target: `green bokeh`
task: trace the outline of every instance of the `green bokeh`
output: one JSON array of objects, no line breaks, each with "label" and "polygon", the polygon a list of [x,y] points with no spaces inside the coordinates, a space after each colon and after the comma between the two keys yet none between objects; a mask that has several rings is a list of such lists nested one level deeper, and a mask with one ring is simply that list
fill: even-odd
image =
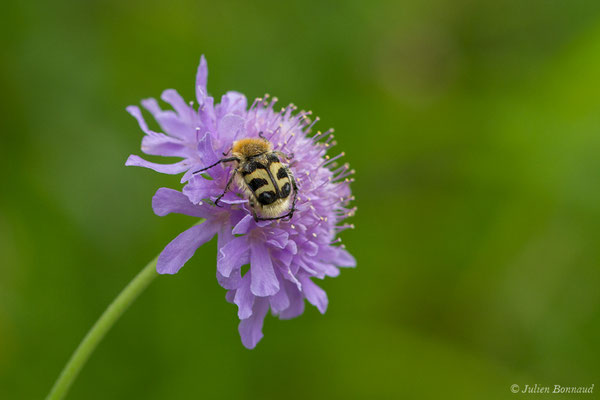
[{"label": "green bokeh", "polygon": [[[123,165],[128,154],[138,153],[142,132],[123,108],[174,87],[188,100],[193,99],[195,73],[200,54],[207,54],[210,92],[217,97],[232,88],[254,98],[267,92],[321,116],[320,129],[335,127],[339,148],[357,171],[353,190],[357,199],[356,229],[343,234],[343,240],[358,260],[358,268],[322,282],[331,302],[324,317],[310,306],[302,317],[286,322],[267,316],[263,339],[254,351],[245,350],[238,337],[236,307],[227,303],[215,277],[215,242],[205,245],[178,275],[159,277],[107,335],[71,390],[70,399],[488,399],[527,398],[510,393],[510,384],[600,386],[600,1],[469,1],[431,0],[424,2],[394,1],[303,2],[35,1],[2,5],[0,78],[2,101],[0,162],[0,399],[41,399],[84,334],[116,294],[168,241],[194,222],[184,216],[156,217],[149,203],[157,187],[181,188],[178,178]],[[557,396],[528,395],[540,399]]]}]

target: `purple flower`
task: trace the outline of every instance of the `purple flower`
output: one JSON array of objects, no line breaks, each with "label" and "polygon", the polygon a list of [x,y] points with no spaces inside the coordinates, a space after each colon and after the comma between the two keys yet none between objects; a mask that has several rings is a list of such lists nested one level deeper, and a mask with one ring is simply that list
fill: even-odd
[{"label": "purple flower", "polygon": [[[318,118],[311,121],[309,112],[301,111],[295,114],[296,107],[291,104],[279,111],[274,110],[275,98],[258,98],[248,108],[245,96],[234,91],[226,92],[217,106],[207,92],[207,62],[202,56],[196,79],[196,95],[199,107],[187,103],[172,89],[164,91],[161,98],[172,106],[173,110],[163,110],[155,99],[142,100],[142,106],[154,116],[164,133],[150,131],[137,105],[126,108],[137,120],[145,134],[141,148],[145,154],[182,158],[174,164],[156,164],[131,154],[125,165],[143,166],[165,174],[184,173],[181,182],[186,184],[181,191],[160,187],[153,198],[153,210],[159,217],[175,212],[206,220],[186,230],[169,243],[158,258],[157,271],[162,274],[175,274],[191,258],[198,247],[218,235],[217,280],[227,290],[226,299],[238,306],[239,330],[244,347],[254,348],[261,339],[263,320],[268,310],[282,319],[293,318],[303,313],[305,298],[323,314],[328,306],[328,296],[311,278],[337,277],[340,267],[355,267],[355,261],[336,237],[339,232],[354,226],[342,223],[345,218],[354,214],[356,208],[351,208],[350,176],[355,172],[346,164],[338,165],[337,161],[344,153],[331,157],[325,154],[334,144],[332,130],[308,136]],[[288,165],[296,178],[298,189],[298,198],[295,212],[291,220],[255,221],[242,188],[232,186],[216,207],[213,202],[223,193],[234,166],[230,164],[219,164],[202,175],[192,173],[216,162],[231,149],[233,141],[244,138],[258,138],[260,133],[272,143],[275,150],[294,155]],[[251,264],[246,273],[242,273],[242,265]]]}]

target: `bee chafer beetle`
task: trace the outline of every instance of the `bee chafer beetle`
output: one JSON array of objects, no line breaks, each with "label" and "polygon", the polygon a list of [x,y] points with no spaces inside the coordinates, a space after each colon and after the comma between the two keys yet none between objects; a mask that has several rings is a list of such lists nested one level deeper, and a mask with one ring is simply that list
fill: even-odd
[{"label": "bee chafer beetle", "polygon": [[232,157],[224,158],[209,166],[194,172],[193,174],[201,173],[221,163],[236,162],[237,164],[228,181],[224,191],[214,202],[217,207],[220,200],[228,191],[233,181],[243,190],[249,201],[250,208],[255,221],[264,220],[279,220],[287,217],[292,218],[295,208],[298,191],[295,180],[288,166],[282,163],[281,159],[291,159],[294,155],[286,155],[279,151],[274,151],[270,142],[263,137],[261,132],[259,138],[245,138],[234,142],[231,149]]}]

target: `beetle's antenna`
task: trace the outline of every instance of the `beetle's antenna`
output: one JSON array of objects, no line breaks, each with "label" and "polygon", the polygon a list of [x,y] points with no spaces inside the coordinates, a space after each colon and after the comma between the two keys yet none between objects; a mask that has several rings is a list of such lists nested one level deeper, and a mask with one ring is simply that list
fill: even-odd
[{"label": "beetle's antenna", "polygon": [[193,175],[204,171],[209,169],[221,163],[235,161],[240,161],[239,158],[235,157],[231,157],[229,158],[225,158],[220,160],[209,166],[196,171],[192,173]]}]

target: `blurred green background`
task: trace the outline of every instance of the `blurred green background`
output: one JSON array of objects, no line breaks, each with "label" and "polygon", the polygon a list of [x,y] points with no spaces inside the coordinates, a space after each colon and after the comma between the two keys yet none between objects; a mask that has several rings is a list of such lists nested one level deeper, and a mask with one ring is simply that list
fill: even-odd
[{"label": "blurred green background", "polygon": [[[217,98],[232,88],[254,98],[266,92],[320,115],[319,129],[335,127],[340,150],[356,170],[357,228],[342,237],[359,266],[323,283],[331,302],[324,317],[311,307],[299,318],[286,322],[267,316],[263,340],[253,352],[240,345],[235,306],[227,303],[215,277],[215,241],[203,247],[178,275],[159,277],[114,327],[91,358],[70,392],[70,399],[392,399],[494,399],[529,398],[510,393],[510,384],[596,386],[594,394],[560,398],[598,398],[600,365],[600,1],[492,0],[262,2],[59,1],[4,3],[2,13],[0,196],[0,399],[43,399],[78,342],[103,310],[138,270],[193,221],[177,214],[159,219],[151,211],[151,197],[160,186],[181,188],[178,178],[123,165],[129,153],[138,153],[142,132],[123,108],[146,97],[158,97],[164,88],[175,88],[188,100],[194,99],[194,79],[200,54],[207,54],[210,92]],[[527,395],[539,399],[557,396]]]}]

